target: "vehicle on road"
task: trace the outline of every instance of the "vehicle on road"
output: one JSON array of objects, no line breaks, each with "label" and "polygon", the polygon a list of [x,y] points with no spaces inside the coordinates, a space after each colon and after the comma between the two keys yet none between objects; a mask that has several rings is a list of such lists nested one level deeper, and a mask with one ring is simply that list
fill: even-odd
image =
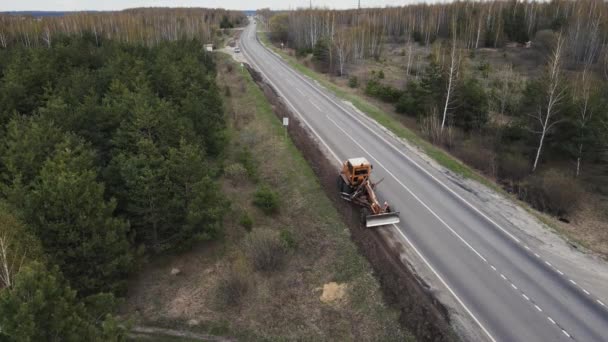
[{"label": "vehicle on road", "polygon": [[374,189],[382,180],[377,183],[373,183],[370,178],[373,167],[364,157],[347,159],[343,164],[338,179],[338,187],[342,198],[363,208],[362,219],[366,227],[374,227],[400,223],[399,213],[392,211],[387,202],[381,205],[377,198]]}]

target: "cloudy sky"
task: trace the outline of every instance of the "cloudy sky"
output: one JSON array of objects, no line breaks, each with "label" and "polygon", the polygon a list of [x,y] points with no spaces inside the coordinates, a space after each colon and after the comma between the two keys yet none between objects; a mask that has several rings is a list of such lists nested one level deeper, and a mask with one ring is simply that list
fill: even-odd
[{"label": "cloudy sky", "polygon": [[[154,6],[167,7],[220,7],[243,10],[269,7],[275,9],[287,9],[308,6],[310,0],[189,0],[179,0],[175,1],[163,0],[43,0],[0,0],[0,11],[46,10],[53,11],[96,10],[118,10],[135,7],[150,7]],[[313,0],[313,5],[317,6],[333,8],[351,8],[357,6],[357,0]],[[387,5],[395,6],[415,2],[417,0],[361,0],[362,7],[383,7]]]}]

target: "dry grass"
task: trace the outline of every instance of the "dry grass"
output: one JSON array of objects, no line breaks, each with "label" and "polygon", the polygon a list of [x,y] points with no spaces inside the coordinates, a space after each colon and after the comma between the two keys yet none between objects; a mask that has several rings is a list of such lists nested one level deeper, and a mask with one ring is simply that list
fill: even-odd
[{"label": "dry grass", "polygon": [[[324,193],[311,169],[288,138],[264,96],[246,73],[236,68],[231,72],[226,72],[227,57],[220,55],[218,59],[219,83],[230,87],[232,96],[226,99],[226,110],[231,119],[231,142],[225,166],[237,162],[237,152],[246,147],[252,151],[257,167],[257,180],[238,182],[224,181],[222,189],[231,200],[232,208],[225,220],[225,240],[196,246],[192,251],[152,262],[132,283],[126,311],[135,315],[141,321],[151,323],[165,322],[164,325],[181,326],[194,319],[201,323],[190,330],[211,331],[248,340],[405,340],[411,339],[398,325],[398,312],[385,307],[377,280],[373,277],[371,268],[350,240],[349,231]],[[246,211],[254,222],[252,230],[267,229],[277,232],[291,250],[284,257],[284,263],[279,270],[271,273],[256,271],[242,246],[248,233],[239,222]],[[242,291],[238,305],[217,305],[217,290],[225,280],[227,273],[239,269],[246,273],[249,280],[247,291]],[[252,205],[253,195],[259,184],[266,184],[279,194],[281,209],[276,215],[268,216]],[[324,285],[333,282],[339,283],[344,292],[339,301],[325,303],[320,300]],[[171,277],[170,270],[174,267],[181,268],[182,274]]]}]

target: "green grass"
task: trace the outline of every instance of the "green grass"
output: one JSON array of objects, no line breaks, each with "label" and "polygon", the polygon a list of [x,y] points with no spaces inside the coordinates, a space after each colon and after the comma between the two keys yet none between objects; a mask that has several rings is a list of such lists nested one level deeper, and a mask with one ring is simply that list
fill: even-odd
[{"label": "green grass", "polygon": [[397,136],[406,140],[422,149],[425,153],[436,161],[442,166],[463,177],[473,179],[497,191],[503,192],[501,188],[466,165],[446,152],[427,141],[406,127],[397,120],[387,113],[373,104],[358,96],[350,93],[329,81],[322,75],[300,63],[296,58],[288,55],[270,43],[267,34],[261,33],[259,36],[261,41],[268,47],[283,57],[288,63],[288,64],[301,73],[317,81],[324,87],[332,92],[337,96],[351,103],[358,109],[385,127]]}]

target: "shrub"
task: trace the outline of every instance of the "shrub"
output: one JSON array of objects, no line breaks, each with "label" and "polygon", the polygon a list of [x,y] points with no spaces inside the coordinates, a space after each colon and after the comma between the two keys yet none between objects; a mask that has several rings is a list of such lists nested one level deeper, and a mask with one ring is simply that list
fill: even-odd
[{"label": "shrub", "polygon": [[242,299],[248,291],[249,287],[249,281],[247,272],[239,268],[232,266],[220,279],[217,286],[217,298],[220,305],[229,306],[236,306],[240,304]]},{"label": "shrub", "polygon": [[268,229],[257,229],[249,233],[244,242],[244,249],[255,270],[265,272],[269,272],[277,270],[283,265],[286,253],[286,246],[284,242],[275,231]]},{"label": "shrub", "polygon": [[536,208],[543,211],[562,217],[573,213],[577,208],[584,194],[584,191],[575,179],[557,170],[551,169],[541,174],[532,176],[526,184],[526,200]]},{"label": "shrub", "polygon": [[248,175],[253,181],[257,181],[257,163],[254,158],[252,152],[247,148],[243,148],[237,155],[237,159],[240,163],[245,169]]},{"label": "shrub", "polygon": [[378,79],[383,79],[385,78],[385,74],[384,74],[383,70],[379,70],[377,74]]},{"label": "shrub", "polygon": [[357,88],[359,83],[358,82],[358,78],[355,76],[351,76],[349,79],[349,80],[348,84],[350,88]]},{"label": "shrub", "polygon": [[279,199],[277,193],[266,186],[261,186],[254,194],[253,204],[262,210],[265,214],[270,215],[278,212],[279,208]]},{"label": "shrub", "polygon": [[507,153],[498,157],[498,177],[503,179],[507,179],[516,182],[520,181],[530,173],[530,166],[528,160],[524,157],[520,155],[512,153]]},{"label": "shrub", "polygon": [[287,248],[291,249],[295,249],[297,245],[297,243],[294,237],[292,232],[286,229],[284,229],[280,231],[280,237],[281,239],[284,243]]},{"label": "shrub", "polygon": [[234,163],[229,165],[224,169],[224,173],[233,185],[236,185],[243,181],[247,175],[247,171],[243,165],[239,163]]},{"label": "shrub", "polygon": [[394,103],[398,101],[402,94],[402,91],[391,86],[382,84],[375,79],[372,79],[368,81],[365,91],[367,95],[378,98],[385,102]]},{"label": "shrub", "polygon": [[253,220],[247,212],[245,212],[247,211],[243,212],[239,221],[239,224],[243,227],[248,231],[250,232],[252,230],[253,226]]}]

